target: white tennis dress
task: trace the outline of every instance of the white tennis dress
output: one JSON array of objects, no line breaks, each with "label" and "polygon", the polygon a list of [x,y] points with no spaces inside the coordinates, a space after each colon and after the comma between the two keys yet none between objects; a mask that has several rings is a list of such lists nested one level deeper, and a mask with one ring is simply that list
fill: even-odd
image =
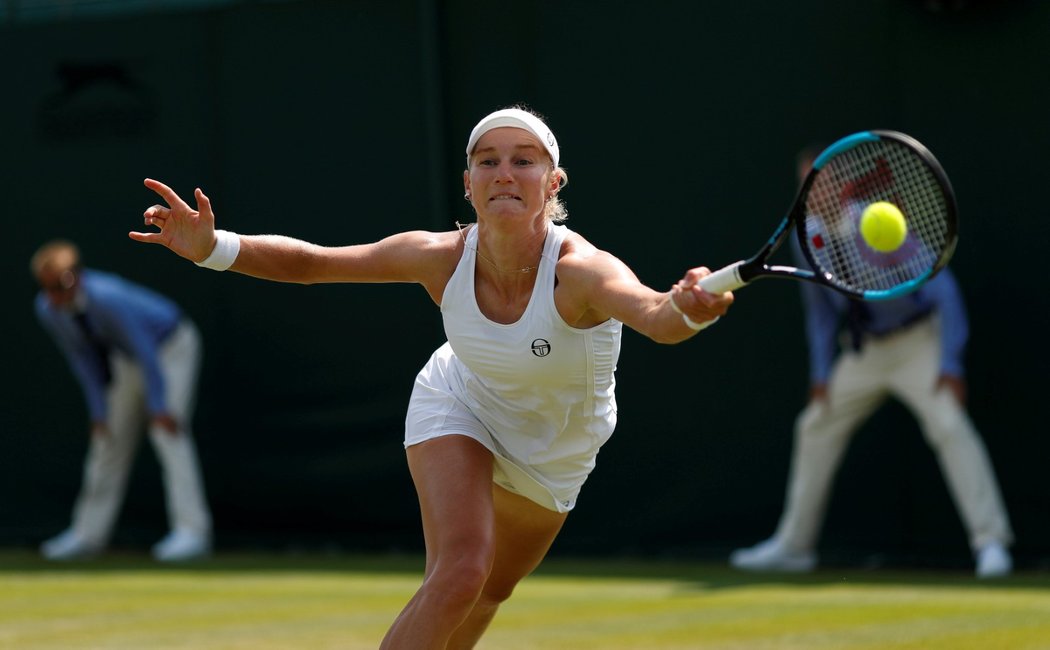
[{"label": "white tennis dress", "polygon": [[595,465],[598,449],[611,437],[616,421],[615,382],[614,373],[620,349],[622,323],[612,319],[589,329],[572,328],[562,320],[554,304],[555,269],[568,228],[550,224],[533,293],[523,316],[513,324],[494,323],[482,314],[475,298],[476,226],[468,231],[463,255],[443,294],[441,309],[448,342],[437,349],[415,380],[406,420],[405,447],[444,435],[466,435],[478,441],[494,454],[496,483],[549,509],[563,513],[572,509],[582,485]]}]

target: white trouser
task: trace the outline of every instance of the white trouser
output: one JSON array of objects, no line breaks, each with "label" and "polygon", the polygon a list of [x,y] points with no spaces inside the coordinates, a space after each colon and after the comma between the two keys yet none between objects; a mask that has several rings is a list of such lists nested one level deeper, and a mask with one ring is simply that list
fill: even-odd
[{"label": "white trouser", "polygon": [[198,330],[190,321],[184,321],[162,345],[159,356],[164,379],[168,409],[181,428],[175,435],[151,424],[147,409],[143,373],[134,361],[121,354],[111,354],[112,378],[107,394],[108,410],[108,436],[92,436],[84,468],[83,483],[73,511],[73,530],[87,543],[101,547],[108,543],[125,493],[129,473],[143,430],[147,428],[162,470],[168,518],[172,530],[181,529],[211,538],[211,518],[204,494],[203,482],[191,429],[201,352],[201,342]]},{"label": "white trouser", "polygon": [[915,415],[924,436],[936,456],[969,537],[970,546],[976,550],[993,540],[1008,545],[1014,540],[992,466],[984,445],[964,408],[947,388],[935,389],[940,367],[939,325],[934,317],[884,338],[867,340],[860,352],[846,351],[837,359],[828,383],[828,399],[811,401],[797,418],[786,505],[775,536],[788,549],[801,552],[814,551],[824,518],[830,487],[847,445],[857,428],[890,396],[897,398]]}]

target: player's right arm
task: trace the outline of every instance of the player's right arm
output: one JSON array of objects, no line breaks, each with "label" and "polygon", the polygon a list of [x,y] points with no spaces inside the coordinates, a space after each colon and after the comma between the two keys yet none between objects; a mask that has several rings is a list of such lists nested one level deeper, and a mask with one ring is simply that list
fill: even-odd
[{"label": "player's right arm", "polygon": [[[454,231],[439,233],[412,231],[393,235],[375,243],[337,247],[327,247],[280,235],[237,235],[240,248],[230,270],[267,280],[307,284],[331,282],[416,282],[422,284],[437,302],[461,252],[461,240]],[[158,227],[160,232],[132,232],[128,235],[136,241],[163,245],[179,255],[194,262],[201,262],[210,256],[216,244],[215,216],[209,199],[200,189],[194,190],[198,210],[192,208],[167,185],[147,178],[144,184],[158,194],[168,205],[153,205],[144,212],[144,225]]]},{"label": "player's right arm", "polygon": [[334,247],[323,246],[280,235],[240,235],[240,250],[230,270],[268,280],[307,284],[341,282],[376,283],[395,282],[409,282],[422,284],[437,302],[461,252],[461,240],[454,231],[444,232],[408,231],[392,235],[374,243]]},{"label": "player's right arm", "polygon": [[230,270],[268,280],[307,284],[341,282],[418,282],[426,275],[428,252],[439,252],[447,234],[421,231],[410,231],[393,235],[374,243],[334,247],[322,246],[282,235],[240,235],[240,251]]}]

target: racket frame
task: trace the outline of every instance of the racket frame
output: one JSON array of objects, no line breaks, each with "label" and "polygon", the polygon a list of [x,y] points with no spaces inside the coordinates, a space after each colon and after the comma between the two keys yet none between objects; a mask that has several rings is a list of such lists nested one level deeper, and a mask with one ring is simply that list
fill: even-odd
[{"label": "racket frame", "polygon": [[[930,279],[946,266],[954,251],[958,237],[957,205],[951,184],[942,167],[925,146],[912,137],[900,132],[885,130],[871,130],[856,133],[839,139],[820,153],[799,188],[788,214],[781,221],[763,246],[750,258],[733,263],[703,278],[699,283],[703,289],[716,293],[734,290],[760,278],[783,278],[803,280],[832,288],[853,298],[874,301],[897,298],[913,291]],[[813,270],[820,268],[806,242],[807,236],[805,228],[805,200],[814,181],[820,171],[832,158],[861,144],[882,140],[892,140],[911,149],[931,172],[941,187],[945,201],[947,230],[946,243],[935,264],[922,275],[888,289],[878,290],[854,291],[832,281],[831,275],[786,265],[767,265],[767,261],[794,230],[805,258]]]}]

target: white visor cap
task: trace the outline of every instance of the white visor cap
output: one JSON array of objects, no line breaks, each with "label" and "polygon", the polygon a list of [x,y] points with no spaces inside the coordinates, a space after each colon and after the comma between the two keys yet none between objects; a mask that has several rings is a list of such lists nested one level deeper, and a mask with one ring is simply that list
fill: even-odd
[{"label": "white visor cap", "polygon": [[490,114],[481,120],[473,129],[468,140],[466,149],[467,163],[468,168],[471,154],[479,139],[486,133],[494,128],[509,127],[522,129],[531,133],[538,138],[552,159],[554,166],[558,166],[560,157],[558,143],[553,133],[545,123],[534,115],[524,110],[511,108],[497,111]]}]

